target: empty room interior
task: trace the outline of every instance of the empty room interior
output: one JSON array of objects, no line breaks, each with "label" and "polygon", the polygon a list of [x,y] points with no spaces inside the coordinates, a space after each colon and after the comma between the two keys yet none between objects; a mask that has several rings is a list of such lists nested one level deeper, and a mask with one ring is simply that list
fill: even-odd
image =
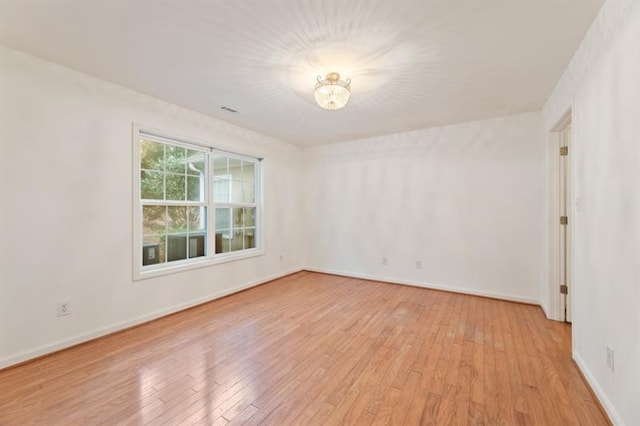
[{"label": "empty room interior", "polygon": [[135,1],[0,1],[0,425],[141,424],[362,425],[640,425],[640,0],[320,1]]}]

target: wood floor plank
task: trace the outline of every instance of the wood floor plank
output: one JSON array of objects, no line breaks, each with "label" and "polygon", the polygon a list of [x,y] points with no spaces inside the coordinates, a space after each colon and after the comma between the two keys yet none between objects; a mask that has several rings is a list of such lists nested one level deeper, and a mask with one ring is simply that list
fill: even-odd
[{"label": "wood floor plank", "polygon": [[389,424],[404,424],[411,405],[415,397],[421,398],[416,395],[421,379],[421,373],[411,372],[406,381],[401,389],[400,397],[398,402],[392,406],[392,412]]},{"label": "wood floor plank", "polygon": [[571,358],[571,325],[547,321],[539,307],[458,294],[308,272],[301,272],[161,319],[71,348],[17,367],[0,371],[0,424],[7,426],[33,424],[177,425],[186,424],[228,425],[421,424],[462,424],[473,425],[522,424],[605,425],[610,424]]}]

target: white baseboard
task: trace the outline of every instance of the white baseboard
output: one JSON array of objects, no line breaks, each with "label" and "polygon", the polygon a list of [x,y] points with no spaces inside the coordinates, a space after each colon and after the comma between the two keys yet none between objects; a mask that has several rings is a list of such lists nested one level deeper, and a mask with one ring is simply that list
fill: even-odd
[{"label": "white baseboard", "polygon": [[0,359],[0,369],[4,368],[42,356],[119,331],[157,319],[164,316],[220,298],[291,274],[302,271],[302,267],[289,270],[234,287],[229,289],[176,305],[103,327],[65,339],[41,346],[31,350],[25,351]]},{"label": "white baseboard", "polygon": [[391,277],[377,276],[365,274],[341,271],[315,267],[305,267],[304,270],[314,272],[323,273],[361,279],[398,284],[430,289],[440,290],[457,293],[480,296],[497,299],[517,302],[529,304],[540,305],[540,301],[536,299],[517,296],[508,294],[483,291],[461,287],[457,287],[430,283],[405,280]]},{"label": "white baseboard", "polygon": [[572,352],[573,358],[591,388],[600,402],[613,425],[624,425],[623,421],[604,391],[580,355],[575,351]]}]

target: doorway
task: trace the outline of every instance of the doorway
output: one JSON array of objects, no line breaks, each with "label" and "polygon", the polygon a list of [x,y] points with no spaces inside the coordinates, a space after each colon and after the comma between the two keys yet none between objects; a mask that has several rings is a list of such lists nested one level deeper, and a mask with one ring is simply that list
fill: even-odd
[{"label": "doorway", "polygon": [[550,277],[549,292],[550,308],[549,316],[556,320],[568,322],[572,322],[572,270],[571,266],[572,258],[572,180],[572,133],[571,112],[570,110],[551,132],[550,172],[551,182],[550,195]]}]

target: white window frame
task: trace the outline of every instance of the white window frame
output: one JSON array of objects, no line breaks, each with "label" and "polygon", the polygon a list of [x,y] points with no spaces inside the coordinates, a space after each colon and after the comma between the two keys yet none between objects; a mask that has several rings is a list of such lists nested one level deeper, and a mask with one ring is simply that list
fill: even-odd
[{"label": "white window frame", "polygon": [[[264,244],[263,211],[263,159],[257,156],[233,153],[225,149],[214,148],[207,144],[196,142],[192,140],[170,136],[165,132],[156,131],[134,123],[132,132],[133,186],[133,234],[132,242],[133,248],[133,277],[135,281],[213,265],[255,257],[265,254]],[[141,200],[141,174],[140,141],[142,137],[158,142],[205,152],[205,186],[206,200],[202,203],[195,203],[207,206],[206,247],[206,256],[196,257],[150,265],[142,266],[143,234],[143,205],[157,204],[166,205],[178,204],[182,205],[190,203],[168,200],[154,202]],[[213,158],[215,154],[221,154],[225,156],[255,163],[255,205],[256,211],[254,248],[224,253],[215,254],[215,209],[213,177]]]}]

